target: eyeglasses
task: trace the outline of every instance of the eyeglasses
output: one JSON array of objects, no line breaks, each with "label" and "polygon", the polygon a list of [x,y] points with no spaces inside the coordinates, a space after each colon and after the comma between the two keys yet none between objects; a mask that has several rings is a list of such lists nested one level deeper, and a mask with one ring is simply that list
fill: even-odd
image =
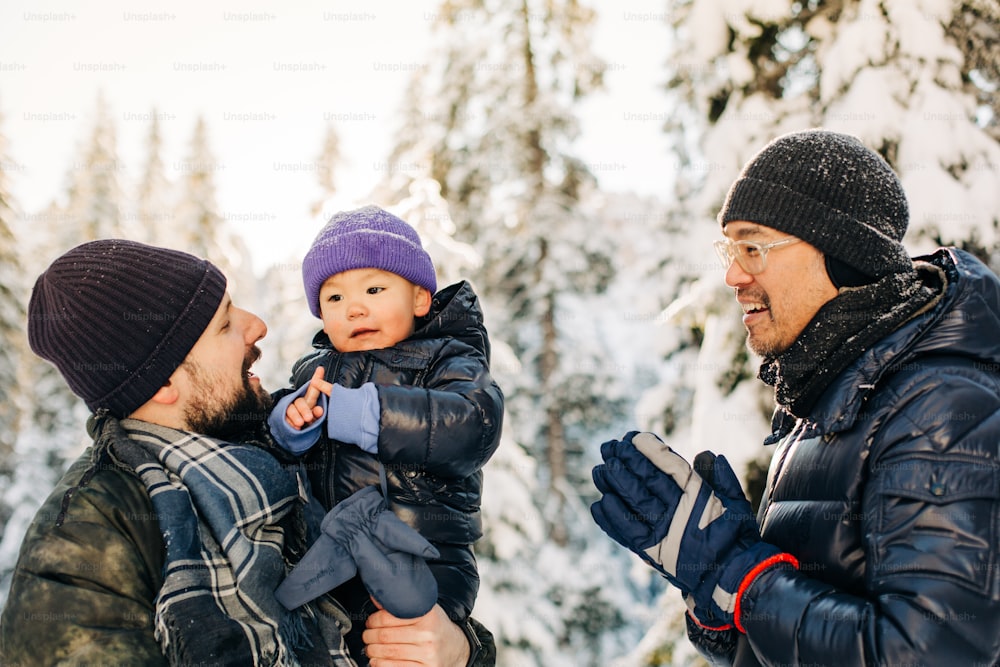
[{"label": "eyeglasses", "polygon": [[728,271],[734,259],[745,272],[751,275],[759,274],[765,270],[767,253],[771,250],[793,244],[803,240],[796,237],[789,237],[770,243],[764,244],[743,240],[735,241],[727,239],[714,241],[713,245],[722,263],[724,269]]}]

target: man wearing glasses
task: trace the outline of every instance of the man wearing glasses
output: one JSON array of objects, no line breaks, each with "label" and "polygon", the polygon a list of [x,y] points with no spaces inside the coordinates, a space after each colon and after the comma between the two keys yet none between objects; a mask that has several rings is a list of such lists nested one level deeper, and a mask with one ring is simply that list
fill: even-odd
[{"label": "man wearing glasses", "polygon": [[901,242],[909,222],[903,188],[888,164],[854,137],[813,129],[779,137],[750,160],[733,186],[719,215],[724,238],[715,244],[741,309],[749,348],[762,358],[759,377],[774,388],[777,406],[767,444],[777,444],[757,519],[726,459],[704,451],[690,465],[652,434],[634,432],[601,446],[605,462],[592,473],[602,498],[591,507],[595,520],[610,536],[639,555],[681,591],[688,606],[688,637],[713,665],[993,665],[1000,662],[1000,280],[981,262],[957,248],[943,248],[929,256],[911,260]]}]

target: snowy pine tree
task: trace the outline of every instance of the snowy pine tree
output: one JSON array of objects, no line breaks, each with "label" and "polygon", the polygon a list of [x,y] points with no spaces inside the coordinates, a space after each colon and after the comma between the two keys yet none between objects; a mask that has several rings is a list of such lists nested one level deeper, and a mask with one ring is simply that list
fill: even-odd
[{"label": "snowy pine tree", "polygon": [[233,232],[219,211],[216,195],[215,172],[224,167],[224,163],[216,159],[210,150],[207,125],[200,116],[196,122],[189,145],[187,157],[174,163],[174,169],[180,173],[181,191],[174,224],[169,225],[169,232],[161,237],[163,245],[209,259],[228,277],[230,292],[235,302],[249,304],[255,289],[253,284],[255,280],[248,250],[242,239]]},{"label": "snowy pine tree", "polygon": [[412,207],[433,211],[438,198],[446,201],[457,239],[472,246],[482,262],[466,272],[482,298],[494,351],[492,369],[507,398],[504,442],[486,470],[484,516],[487,534],[477,546],[484,583],[475,613],[497,632],[499,664],[601,665],[639,636],[633,629],[643,595],[629,577],[622,552],[606,540],[589,516],[587,505],[594,493],[589,473],[599,442],[593,433],[625,419],[619,375],[603,331],[592,327],[594,299],[610,284],[615,243],[599,212],[602,204],[591,169],[572,154],[578,128],[573,106],[600,83],[603,65],[587,50],[591,11],[575,2],[540,3],[506,0],[444,2],[436,16],[433,54],[406,94],[402,124],[386,178],[377,191],[379,201],[395,200],[404,218],[432,222]]},{"label": "snowy pine tree", "polygon": [[317,184],[320,189],[320,197],[312,206],[311,211],[313,215],[326,219],[332,216],[335,211],[327,211],[325,205],[334,195],[337,191],[336,177],[342,161],[341,146],[339,135],[333,123],[329,122],[325,128],[321,151],[316,160],[316,172]]},{"label": "snowy pine tree", "polygon": [[126,170],[117,153],[117,130],[103,96],[99,96],[96,106],[92,132],[90,138],[81,155],[72,165],[69,173],[70,187],[66,213],[73,222],[66,234],[66,249],[79,242],[103,238],[120,238],[126,235],[123,223],[123,195],[119,176]]},{"label": "snowy pine tree", "polygon": [[980,105],[979,122],[994,139],[1000,140],[1000,97],[996,94],[1000,86],[1000,4],[986,0],[964,0],[953,14],[951,22],[947,27],[947,31],[962,53],[965,63],[963,80],[969,92],[975,95]]},{"label": "snowy pine tree", "polygon": [[156,245],[163,245],[169,237],[171,228],[175,223],[172,184],[167,177],[162,155],[162,135],[159,121],[160,115],[154,106],[150,114],[150,125],[146,143],[147,149],[147,161],[139,184],[134,207],[135,213],[130,225],[132,233],[128,238]]},{"label": "snowy pine tree", "polygon": [[[0,131],[0,337],[5,343],[0,349],[0,489],[12,471],[14,443],[19,424],[18,369],[24,350],[23,330],[25,321],[23,276],[17,251],[17,244],[12,229],[14,213],[13,201],[9,189],[8,176],[15,164],[7,153],[6,138]],[[0,523],[6,523],[6,513],[0,505]]]},{"label": "snowy pine tree", "polygon": [[[27,325],[26,307],[39,259],[45,262],[51,260],[52,238],[68,239],[63,229],[60,234],[49,234],[47,228],[66,224],[67,218],[61,208],[54,206],[35,216],[17,216],[8,188],[8,165],[14,164],[6,154],[6,138],[0,133],[0,338],[5,342],[0,348],[0,526],[0,608],[4,604],[22,538],[34,514],[65,467],[67,458],[78,449],[83,430],[80,419],[82,403],[71,393],[56,368],[34,356],[28,348],[25,332]],[[35,258],[30,269],[22,258]]]},{"label": "snowy pine tree", "polygon": [[[9,190],[8,176],[16,165],[8,154],[6,137],[0,131],[0,337],[5,343],[0,349],[0,490],[10,488],[17,468],[15,444],[20,425],[23,402],[19,370],[25,351],[26,342],[23,335],[25,323],[25,308],[22,298],[24,292],[23,279],[18,256],[16,239],[12,230],[14,206]],[[9,525],[14,508],[4,493],[0,492],[0,525]],[[0,551],[0,573],[6,571],[9,565]],[[6,591],[5,579],[0,574],[0,591]],[[4,594],[0,593],[0,605]]]},{"label": "snowy pine tree", "polygon": [[546,514],[553,539],[565,545],[570,539],[565,505],[583,484],[589,487],[589,467],[583,461],[580,434],[568,432],[569,414],[597,419],[616,410],[602,399],[613,374],[598,348],[564,356],[563,349],[572,349],[571,332],[581,329],[575,322],[578,295],[600,293],[611,278],[609,249],[614,245],[592,214],[596,191],[593,175],[570,151],[578,130],[572,104],[601,83],[600,61],[587,50],[587,32],[593,13],[573,1],[556,6],[509,1],[504,2],[449,4],[440,27],[445,44],[477,42],[471,55],[451,47],[449,53],[462,59],[448,61],[436,89],[427,91],[435,127],[424,136],[441,137],[444,144],[435,146],[431,175],[441,183],[459,226],[459,235],[479,250],[484,264],[476,276],[486,301],[500,318],[496,334],[512,345],[526,372],[508,387],[519,442],[533,442],[547,462],[541,471],[552,508]]}]

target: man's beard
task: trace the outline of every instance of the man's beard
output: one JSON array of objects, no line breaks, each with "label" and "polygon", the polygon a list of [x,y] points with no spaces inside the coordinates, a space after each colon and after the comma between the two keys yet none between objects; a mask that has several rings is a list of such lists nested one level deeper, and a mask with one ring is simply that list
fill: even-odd
[{"label": "man's beard", "polygon": [[254,387],[249,381],[248,369],[260,356],[259,348],[253,347],[244,360],[241,388],[235,394],[227,397],[219,397],[218,392],[223,382],[217,381],[196,363],[184,362],[195,387],[195,397],[185,408],[185,422],[189,431],[229,442],[243,442],[253,438],[261,430],[273,404],[271,396],[258,385]]}]

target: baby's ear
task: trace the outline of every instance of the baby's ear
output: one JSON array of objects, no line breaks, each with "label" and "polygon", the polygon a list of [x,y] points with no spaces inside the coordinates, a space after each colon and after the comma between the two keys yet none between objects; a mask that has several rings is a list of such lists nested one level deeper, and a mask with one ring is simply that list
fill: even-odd
[{"label": "baby's ear", "polygon": [[432,294],[428,289],[418,286],[415,293],[414,308],[414,315],[417,317],[422,317],[428,314],[432,301]]}]

